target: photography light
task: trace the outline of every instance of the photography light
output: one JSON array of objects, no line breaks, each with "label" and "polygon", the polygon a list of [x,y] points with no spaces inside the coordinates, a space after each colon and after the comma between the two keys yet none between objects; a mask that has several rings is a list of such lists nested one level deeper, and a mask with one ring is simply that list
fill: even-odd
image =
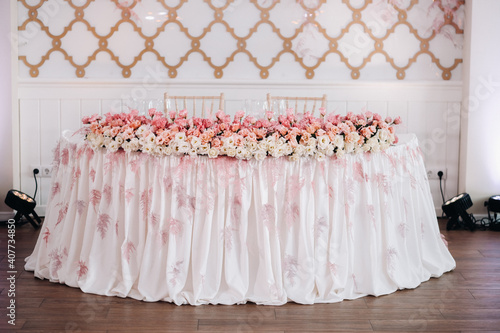
[{"label": "photography light", "polygon": [[[446,201],[442,206],[443,211],[449,219],[447,226],[447,230],[458,229],[462,227],[469,228],[472,232],[476,226],[471,215],[473,214],[468,214],[466,210],[474,205],[468,193],[462,193]],[[463,222],[459,221],[460,216]]]},{"label": "photography light", "polygon": [[[485,202],[485,206],[487,206],[488,214],[488,219],[490,222],[489,228],[496,231],[500,231],[500,222],[497,218],[497,213],[500,213],[500,195],[495,195],[491,197],[490,197],[488,201]],[[493,218],[492,220],[491,213],[493,213]]]},{"label": "photography light", "polygon": [[[22,192],[17,190],[11,189],[7,194],[5,199],[5,203],[11,208],[17,211],[14,219],[17,224],[23,215],[31,224],[35,229],[39,228],[41,224],[41,220],[34,210],[36,206],[36,202],[33,198],[26,194]],[[32,214],[33,218],[30,216]]]}]

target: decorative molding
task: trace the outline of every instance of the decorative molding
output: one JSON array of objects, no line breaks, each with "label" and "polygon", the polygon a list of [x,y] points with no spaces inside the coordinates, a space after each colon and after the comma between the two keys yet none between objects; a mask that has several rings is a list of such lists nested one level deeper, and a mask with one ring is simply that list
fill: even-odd
[{"label": "decorative molding", "polygon": [[384,101],[388,100],[401,101],[445,101],[462,102],[462,81],[400,82],[328,82],[308,81],[304,82],[262,81],[234,81],[216,80],[204,81],[182,80],[162,81],[149,85],[140,80],[59,80],[29,79],[19,81],[19,99],[129,99],[135,90],[142,89],[148,92],[148,98],[162,98],[164,92],[182,94],[187,92],[189,95],[226,93],[226,100],[265,99],[268,92],[286,94],[290,96],[307,94],[311,96],[320,96],[326,93],[329,100],[374,101]]},{"label": "decorative molding", "polygon": [[[32,4],[26,0],[18,0],[28,17],[19,18],[19,39],[31,29],[39,29],[43,40],[36,50],[47,50],[38,62],[28,58],[34,54],[19,54],[19,61],[29,68],[30,77],[38,77],[41,69],[54,53],[59,53],[74,70],[75,77],[84,78],[90,65],[99,61],[96,57],[102,53],[110,56],[109,61],[119,67],[124,78],[129,78],[136,65],[148,54],[161,64],[171,78],[176,78],[181,67],[187,66],[190,55],[197,54],[213,71],[214,77],[220,79],[228,66],[238,56],[244,56],[258,69],[261,80],[269,78],[271,69],[287,55],[301,66],[307,79],[313,79],[317,71],[334,56],[350,73],[351,79],[360,79],[362,69],[378,54],[395,70],[397,80],[405,79],[407,70],[423,55],[429,56],[443,80],[450,80],[453,72],[462,61],[461,56],[444,64],[439,55],[448,48],[461,49],[463,0],[423,2],[416,0],[367,0],[358,8],[349,0],[339,0],[335,3],[324,0],[299,0],[295,2],[275,0],[230,0],[226,1],[204,0],[205,4],[199,3],[195,10],[188,0],[180,0],[176,6],[169,6],[162,0],[147,3],[140,0],[114,0],[103,2],[88,0],[74,4],[75,0],[57,0],[56,9],[73,14],[60,33],[45,16],[58,16],[57,11],[51,10],[47,0]],[[69,47],[70,33],[85,37],[80,44]],[[93,22],[92,12],[106,12],[106,22]],[[200,33],[193,33],[192,21],[203,25]],[[454,44],[443,46],[437,35],[448,39]],[[409,50],[401,41],[414,45],[417,51]],[[401,44],[409,54],[400,55]],[[265,43],[265,51],[255,46]],[[387,45],[395,45],[398,51],[392,50]],[[103,33],[104,26],[109,27],[109,33]],[[124,53],[130,53],[129,59],[124,59]],[[179,57],[173,57],[171,53],[179,53]],[[170,45],[164,40],[173,41]]]}]

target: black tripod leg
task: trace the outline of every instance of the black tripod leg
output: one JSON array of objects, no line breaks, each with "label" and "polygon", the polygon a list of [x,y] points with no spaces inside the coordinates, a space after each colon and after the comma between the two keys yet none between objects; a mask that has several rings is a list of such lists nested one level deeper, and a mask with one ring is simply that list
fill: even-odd
[{"label": "black tripod leg", "polygon": [[34,210],[33,210],[31,214],[32,214],[34,218],[37,222],[38,226],[41,226],[42,222],[40,218]]},{"label": "black tripod leg", "polygon": [[20,220],[23,215],[20,211],[17,211],[15,216],[14,219],[14,220],[16,224],[19,223]]},{"label": "black tripod leg", "polygon": [[[25,216],[26,218],[35,229],[37,229],[41,226],[35,222],[31,217],[29,214],[26,214]],[[39,221],[39,218],[33,210],[32,213],[33,214],[35,214],[38,221]]]}]

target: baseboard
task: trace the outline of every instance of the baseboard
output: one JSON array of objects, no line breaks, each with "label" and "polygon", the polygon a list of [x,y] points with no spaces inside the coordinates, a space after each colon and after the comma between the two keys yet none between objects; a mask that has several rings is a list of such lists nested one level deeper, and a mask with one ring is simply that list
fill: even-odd
[{"label": "baseboard", "polygon": [[0,212],[0,221],[6,221],[10,219],[13,219],[15,215],[16,214],[12,211],[10,212]]}]

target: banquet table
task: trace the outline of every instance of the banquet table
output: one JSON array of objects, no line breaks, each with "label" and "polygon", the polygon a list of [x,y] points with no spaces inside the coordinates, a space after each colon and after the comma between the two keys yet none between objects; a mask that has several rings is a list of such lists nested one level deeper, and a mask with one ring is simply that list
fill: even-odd
[{"label": "banquet table", "polygon": [[384,295],[406,288],[415,288],[425,281],[455,268],[455,262],[441,237],[422,156],[415,135],[402,136],[398,144],[380,153],[347,154],[342,158],[327,158],[323,161],[306,158],[291,162],[287,157],[244,160],[228,157],[209,158],[205,156],[156,156],[140,152],[93,150],[82,137],[64,132],[55,150],[51,192],[42,229],[33,252],[26,260],[25,268],[39,278],[79,288],[86,293],[133,298],[145,301],[164,301],[178,304],[240,304],[248,302],[271,305],[281,305],[289,301],[304,304],[337,302],[369,295]]}]

